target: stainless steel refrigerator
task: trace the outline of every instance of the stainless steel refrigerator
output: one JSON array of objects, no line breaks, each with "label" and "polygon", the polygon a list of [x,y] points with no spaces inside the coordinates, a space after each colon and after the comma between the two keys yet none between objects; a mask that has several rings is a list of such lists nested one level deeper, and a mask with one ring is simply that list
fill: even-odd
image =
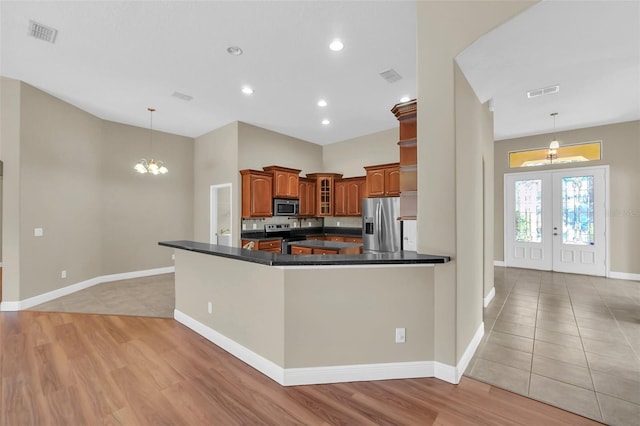
[{"label": "stainless steel refrigerator", "polygon": [[397,252],[402,250],[401,244],[402,240],[402,222],[397,220],[400,215],[400,201],[399,197],[386,197],[384,198],[365,198],[362,202],[363,226],[363,251],[368,252]]}]

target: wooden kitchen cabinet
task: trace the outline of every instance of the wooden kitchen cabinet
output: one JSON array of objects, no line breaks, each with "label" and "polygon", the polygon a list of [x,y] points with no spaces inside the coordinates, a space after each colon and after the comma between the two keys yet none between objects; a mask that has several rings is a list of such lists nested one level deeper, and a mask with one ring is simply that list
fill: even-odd
[{"label": "wooden kitchen cabinet", "polygon": [[379,197],[398,196],[400,193],[400,168],[399,163],[391,163],[372,166],[366,166],[364,167],[367,172],[366,179],[366,185],[367,197]]},{"label": "wooden kitchen cabinet", "polygon": [[343,175],[332,173],[315,173],[311,174],[306,174],[307,178],[315,179],[316,185],[316,216],[322,217],[323,216],[334,216],[334,184],[335,180],[340,179]]},{"label": "wooden kitchen cabinet", "polygon": [[362,237],[344,237],[344,242],[362,244],[362,241],[363,243]]},{"label": "wooden kitchen cabinet", "polygon": [[326,255],[339,254],[339,251],[337,250],[326,249],[318,248],[314,248],[313,250],[313,254]]},{"label": "wooden kitchen cabinet", "polygon": [[326,236],[325,239],[327,241],[344,242],[345,242],[345,238],[341,236]]},{"label": "wooden kitchen cabinet", "polygon": [[244,239],[240,241],[243,248],[249,242],[253,241],[255,244],[252,250],[256,250],[275,253],[281,253],[281,239],[263,240],[246,240]]},{"label": "wooden kitchen cabinet", "polygon": [[335,205],[334,216],[360,216],[361,214],[362,199],[365,198],[366,188],[366,177],[355,177],[338,180],[335,183]]},{"label": "wooden kitchen cabinet", "polygon": [[417,101],[413,100],[408,102],[397,104],[390,110],[399,121],[399,142],[398,140],[400,159],[400,215],[402,219],[415,219],[417,216]]},{"label": "wooden kitchen cabinet", "polygon": [[316,182],[312,179],[300,178],[298,186],[299,188],[299,216],[306,217],[315,216],[316,209],[315,205],[316,199]]},{"label": "wooden kitchen cabinet", "polygon": [[313,254],[313,249],[309,247],[305,247],[295,246],[291,245],[291,254],[294,255],[304,255]]},{"label": "wooden kitchen cabinet", "polygon": [[334,201],[334,209],[333,216],[347,216],[347,183],[343,180],[335,180]]},{"label": "wooden kitchen cabinet", "polygon": [[282,167],[273,165],[275,166],[271,166],[263,167],[263,170],[272,174],[273,180],[273,198],[299,198],[299,174],[301,170]]},{"label": "wooden kitchen cabinet", "polygon": [[267,172],[255,170],[246,169],[240,171],[242,178],[242,218],[268,217],[272,217],[272,174]]}]

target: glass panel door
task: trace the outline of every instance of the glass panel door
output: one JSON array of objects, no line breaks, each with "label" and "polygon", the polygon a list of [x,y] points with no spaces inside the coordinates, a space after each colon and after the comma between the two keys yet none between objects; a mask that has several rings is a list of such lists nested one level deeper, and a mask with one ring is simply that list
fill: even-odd
[{"label": "glass panel door", "polygon": [[505,259],[508,266],[536,269],[551,269],[551,239],[544,220],[549,221],[551,203],[549,198],[551,191],[550,181],[546,180],[538,175],[530,173],[505,175],[505,192],[506,198],[505,221],[507,225],[505,231]]},{"label": "glass panel door", "polygon": [[606,167],[590,167],[563,170],[510,174],[505,174],[505,262],[507,266],[602,276],[606,275]]},{"label": "glass panel door", "polygon": [[605,168],[591,168],[587,170],[577,169],[553,172],[554,207],[553,218],[553,271],[602,276],[606,274],[606,229],[605,215],[606,209]]}]

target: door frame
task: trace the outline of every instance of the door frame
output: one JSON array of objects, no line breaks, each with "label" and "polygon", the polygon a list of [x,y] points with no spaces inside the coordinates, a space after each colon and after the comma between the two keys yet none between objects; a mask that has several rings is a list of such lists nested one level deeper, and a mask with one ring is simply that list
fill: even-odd
[{"label": "door frame", "polygon": [[224,188],[229,188],[229,196],[230,222],[229,224],[230,234],[233,235],[233,201],[232,183],[226,183],[224,184],[210,185],[210,216],[209,214],[210,221],[209,225],[210,227],[210,239],[209,237],[210,244],[217,244],[218,217],[217,216],[218,190]]},{"label": "door frame", "polygon": [[604,170],[604,176],[605,206],[604,210],[605,234],[605,277],[610,277],[610,219],[609,215],[610,207],[610,180],[609,165],[596,165],[598,166],[575,167],[553,169],[522,171],[503,174],[503,262],[505,267],[509,267],[508,254],[507,246],[509,230],[507,194],[510,189],[507,187],[508,183],[507,176],[516,178],[520,175],[529,175],[533,174],[544,175],[551,175],[555,173],[582,171],[587,172],[591,170]]}]

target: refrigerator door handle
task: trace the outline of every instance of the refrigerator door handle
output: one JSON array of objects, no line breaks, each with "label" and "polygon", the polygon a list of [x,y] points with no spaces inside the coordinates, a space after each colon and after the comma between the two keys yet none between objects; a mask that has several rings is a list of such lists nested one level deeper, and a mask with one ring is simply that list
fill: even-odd
[{"label": "refrigerator door handle", "polygon": [[387,240],[387,236],[385,232],[385,219],[384,210],[382,203],[380,203],[380,248],[383,249],[388,250],[387,245],[388,244]]},{"label": "refrigerator door handle", "polygon": [[378,243],[378,251],[381,247],[382,240],[381,237],[381,207],[382,207],[380,203],[377,203],[376,208],[376,232]]}]

